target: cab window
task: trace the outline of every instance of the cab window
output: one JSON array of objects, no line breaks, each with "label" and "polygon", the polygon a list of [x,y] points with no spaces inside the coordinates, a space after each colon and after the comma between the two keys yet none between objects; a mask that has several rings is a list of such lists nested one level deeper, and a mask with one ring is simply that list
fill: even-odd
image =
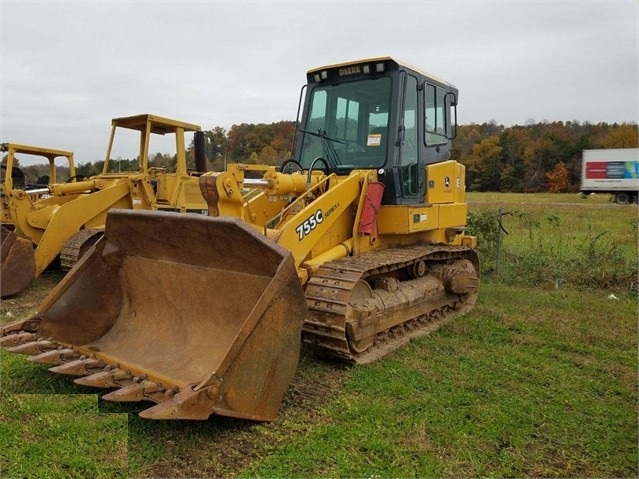
[{"label": "cab window", "polygon": [[409,75],[406,79],[404,101],[403,130],[404,132],[400,161],[402,176],[402,192],[404,197],[413,197],[419,194],[420,185],[422,172],[420,171],[418,157],[417,113],[418,109],[417,78]]},{"label": "cab window", "polygon": [[444,144],[447,142],[447,114],[445,104],[446,93],[444,89],[430,84],[426,84],[424,89],[425,99],[425,140],[427,146],[433,145]]},{"label": "cab window", "polygon": [[357,168],[380,168],[386,163],[389,131],[388,127],[392,80],[388,77],[381,77],[316,87],[312,92],[309,115],[306,121],[306,126],[302,128],[303,136],[300,160],[301,165],[307,168],[316,157],[323,157],[336,168],[342,170]]}]

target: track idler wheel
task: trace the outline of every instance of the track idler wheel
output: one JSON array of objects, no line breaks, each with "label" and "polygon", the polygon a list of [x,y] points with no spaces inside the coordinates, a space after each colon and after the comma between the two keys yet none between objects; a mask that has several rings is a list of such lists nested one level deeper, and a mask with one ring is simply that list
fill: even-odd
[{"label": "track idler wheel", "polygon": [[468,260],[462,260],[454,263],[443,268],[442,281],[447,292],[462,295],[476,291],[478,286],[478,274],[472,262]]}]

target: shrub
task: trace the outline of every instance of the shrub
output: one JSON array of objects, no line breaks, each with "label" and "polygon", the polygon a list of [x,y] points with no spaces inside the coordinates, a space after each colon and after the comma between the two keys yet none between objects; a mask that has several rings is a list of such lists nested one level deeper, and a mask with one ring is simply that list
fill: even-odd
[{"label": "shrub", "polygon": [[[564,214],[544,209],[504,212],[502,208],[471,211],[468,218],[468,233],[478,237],[478,250],[483,275],[491,275],[506,283],[533,286],[545,285],[558,288],[568,284],[576,288],[624,291],[637,289],[637,245],[626,243],[627,233],[624,237],[618,232],[613,236],[607,227],[606,221],[615,221],[603,212],[600,219],[589,220],[589,215],[572,211]],[[588,222],[585,227],[575,223],[584,220]],[[636,219],[633,227],[636,237]]]}]

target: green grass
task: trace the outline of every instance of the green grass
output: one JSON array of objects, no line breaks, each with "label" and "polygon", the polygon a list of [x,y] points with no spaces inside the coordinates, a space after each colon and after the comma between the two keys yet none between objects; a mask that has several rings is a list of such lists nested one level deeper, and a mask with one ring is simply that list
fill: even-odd
[{"label": "green grass", "polygon": [[[558,196],[553,203],[544,202],[544,195],[527,195],[527,202],[518,202],[518,195],[502,195],[502,201],[494,201],[496,194],[489,194],[485,197],[469,204],[470,232],[477,235],[483,274],[495,275],[505,283],[546,288],[570,286],[577,289],[604,290],[616,294],[636,294],[638,273],[637,266],[638,251],[637,236],[637,205],[624,206],[576,198],[581,202],[571,203]],[[501,234],[498,221],[501,212]],[[574,200],[576,195],[568,195]]]},{"label": "green grass", "polygon": [[9,394],[3,393],[0,397],[0,478],[101,478],[128,477],[127,432],[127,415],[99,414],[96,395]]},{"label": "green grass", "polygon": [[475,477],[484,476],[543,477],[637,477],[637,374],[636,304],[632,301],[610,301],[598,295],[566,291],[537,292],[490,282],[483,285],[481,298],[475,311],[431,336],[415,341],[384,361],[349,370],[342,393],[328,405],[325,422],[241,474],[246,477]]},{"label": "green grass", "polygon": [[[508,235],[503,235],[498,270],[490,220],[481,229],[482,284],[476,309],[431,335],[412,342],[380,362],[356,367],[320,360],[304,349],[296,376],[288,390],[277,420],[263,424],[215,416],[206,421],[147,421],[136,414],[150,404],[111,404],[98,399],[102,391],[75,385],[71,377],[53,374],[44,366],[27,362],[23,356],[0,351],[0,478],[61,477],[455,477],[638,477],[637,299],[636,280],[637,252],[637,206],[611,205],[603,196],[584,200],[575,195],[535,195],[469,194],[470,210],[491,219],[500,208],[511,213],[503,218]],[[21,318],[33,311],[58,277],[45,274],[25,294],[2,301],[1,325]],[[607,299],[612,292],[620,299]]]}]

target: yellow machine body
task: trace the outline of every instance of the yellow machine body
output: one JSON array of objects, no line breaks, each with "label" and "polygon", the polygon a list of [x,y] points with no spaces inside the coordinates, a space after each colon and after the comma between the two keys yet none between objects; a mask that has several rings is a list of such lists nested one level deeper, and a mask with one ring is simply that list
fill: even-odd
[{"label": "yellow machine body", "polygon": [[[187,171],[184,132],[202,132],[199,126],[152,115],[145,114],[131,117],[117,118],[112,121],[112,131],[102,173],[87,179],[77,177],[72,167],[70,181],[63,183],[51,183],[33,192],[40,192],[37,197],[28,190],[14,188],[3,195],[15,235],[4,235],[8,240],[31,244],[33,248],[20,247],[20,255],[9,247],[3,249],[0,289],[2,297],[20,292],[60,256],[63,269],[70,269],[84,252],[101,236],[105,224],[107,211],[114,208],[175,211],[203,213],[207,207],[199,189],[197,175]],[[139,167],[137,171],[110,173],[110,164],[117,160],[111,160],[111,152],[118,129],[135,130],[140,134],[140,149],[137,155]],[[149,139],[152,134],[161,135],[174,134],[176,143],[177,163],[174,173],[150,166],[148,156]],[[18,276],[14,274],[17,269],[31,273]]]},{"label": "yellow machine body", "polygon": [[[7,294],[12,294],[20,290],[34,278],[36,269],[32,241],[28,238],[15,233],[15,221],[12,214],[10,205],[11,191],[16,190],[22,195],[30,197],[31,201],[39,201],[49,193],[49,189],[57,180],[57,166],[67,167],[70,177],[75,176],[75,168],[73,152],[59,149],[13,143],[0,143],[0,152],[5,153],[1,164],[0,193],[0,224],[1,253],[0,264],[3,272],[2,276],[5,280],[3,286],[0,278],[0,289]],[[46,159],[48,164],[48,175],[44,175],[38,178],[35,183],[28,182],[25,174],[20,167],[20,158],[24,159],[25,155],[30,158],[34,157]]]},{"label": "yellow machine body", "polygon": [[[23,190],[34,199],[40,199],[50,185],[55,184],[57,179],[57,166],[63,166],[68,168],[70,178],[75,176],[75,168],[73,152],[69,151],[37,146],[12,143],[0,143],[0,152],[5,153],[1,166],[0,193],[1,200],[0,207],[0,221],[6,228],[11,229],[14,223],[9,204],[9,193],[15,189]],[[20,167],[20,159],[15,155],[41,158],[46,159],[48,164],[48,174],[37,179],[35,183],[29,183],[24,173]]]}]

